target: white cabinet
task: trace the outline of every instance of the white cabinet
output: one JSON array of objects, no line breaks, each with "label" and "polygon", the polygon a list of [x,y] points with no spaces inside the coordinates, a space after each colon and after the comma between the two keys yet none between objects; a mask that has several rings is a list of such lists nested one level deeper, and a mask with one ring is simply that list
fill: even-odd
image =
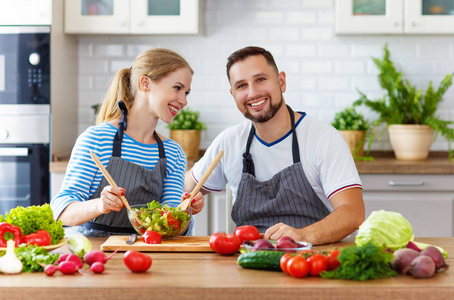
[{"label": "white cabinet", "polygon": [[199,20],[200,18],[200,0],[65,0],[65,33],[80,34],[196,34],[200,32]]},{"label": "white cabinet", "polygon": [[52,17],[52,0],[0,0],[0,25],[51,25]]},{"label": "white cabinet", "polygon": [[360,174],[363,184],[363,194],[366,210],[366,218],[373,211],[382,209],[388,211],[393,211],[401,213],[412,225],[415,237],[449,237],[454,236],[454,228],[453,224],[454,216],[454,175],[418,175],[386,174],[382,175],[370,174]]},{"label": "white cabinet", "polygon": [[442,2],[435,0],[336,0],[336,33],[343,34],[424,34],[432,33],[435,34],[449,34],[454,33],[454,10],[452,1],[446,1]]}]

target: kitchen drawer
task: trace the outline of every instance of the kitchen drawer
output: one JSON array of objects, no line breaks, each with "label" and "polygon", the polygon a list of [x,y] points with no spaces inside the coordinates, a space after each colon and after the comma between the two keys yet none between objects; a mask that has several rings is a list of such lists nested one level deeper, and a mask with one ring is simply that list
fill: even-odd
[{"label": "kitchen drawer", "polygon": [[423,192],[426,191],[432,191],[443,192],[454,191],[454,175],[436,175],[416,174],[412,175],[392,174],[362,174],[360,175],[363,185],[363,190],[366,191],[419,191]]}]

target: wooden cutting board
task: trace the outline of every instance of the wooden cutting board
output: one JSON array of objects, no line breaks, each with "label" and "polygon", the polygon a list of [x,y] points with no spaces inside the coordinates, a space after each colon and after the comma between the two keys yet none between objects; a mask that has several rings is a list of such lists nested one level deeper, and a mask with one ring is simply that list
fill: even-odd
[{"label": "wooden cutting board", "polygon": [[126,242],[129,238],[129,236],[115,235],[117,236],[110,236],[100,247],[102,251],[116,251],[114,250],[125,251],[132,250],[148,252],[214,252],[209,245],[209,236],[180,236],[167,240],[163,240],[161,244],[148,244],[142,241],[142,237],[138,235],[136,242],[131,245],[126,244]]}]

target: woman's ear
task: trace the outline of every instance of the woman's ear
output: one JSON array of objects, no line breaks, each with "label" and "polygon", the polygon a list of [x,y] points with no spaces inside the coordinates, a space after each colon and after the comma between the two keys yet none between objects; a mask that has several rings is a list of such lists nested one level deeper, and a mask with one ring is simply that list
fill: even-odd
[{"label": "woman's ear", "polygon": [[143,92],[148,92],[150,89],[150,78],[146,76],[141,76],[140,78],[139,85],[139,89]]}]

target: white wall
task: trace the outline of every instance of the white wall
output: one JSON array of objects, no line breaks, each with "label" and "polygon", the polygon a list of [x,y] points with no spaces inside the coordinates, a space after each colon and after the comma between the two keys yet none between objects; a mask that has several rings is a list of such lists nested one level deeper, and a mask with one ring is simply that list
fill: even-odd
[{"label": "white wall", "polygon": [[[200,36],[79,36],[79,133],[92,123],[91,105],[101,102],[110,80],[116,71],[124,67],[129,67],[137,54],[150,47],[165,47],[177,51],[187,59],[195,71],[189,103],[190,107],[200,110],[201,120],[207,123],[209,129],[202,135],[202,147],[207,147],[219,131],[244,119],[238,111],[230,94],[225,72],[226,59],[235,50],[250,45],[261,46],[271,51],[280,69],[287,73],[287,91],[284,95],[287,103],[297,110],[304,111],[326,122],[331,122],[335,113],[358,98],[356,87],[372,96],[382,96],[376,77],[377,73],[370,56],[381,57],[384,44],[388,43],[392,58],[407,78],[424,90],[431,79],[436,87],[446,74],[454,71],[454,39],[453,35],[339,36],[334,33],[334,0],[205,0],[204,34]],[[439,111],[440,116],[454,121],[454,86],[448,92]],[[374,143],[372,150],[390,150],[386,134],[383,139]],[[447,150],[447,143],[440,137],[431,150]],[[160,132],[166,136],[169,132],[161,124]],[[371,113],[365,110],[366,116],[373,117]]]}]

